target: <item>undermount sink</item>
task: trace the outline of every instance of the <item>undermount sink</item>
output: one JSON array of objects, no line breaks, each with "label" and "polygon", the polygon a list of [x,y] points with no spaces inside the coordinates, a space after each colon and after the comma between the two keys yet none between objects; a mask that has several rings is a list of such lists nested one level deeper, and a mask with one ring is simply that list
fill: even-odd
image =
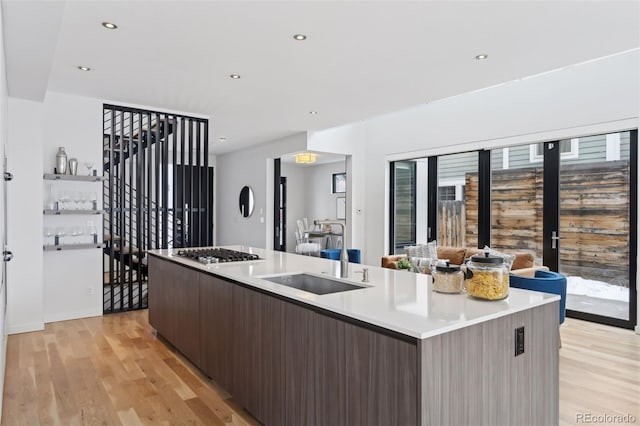
[{"label": "undermount sink", "polygon": [[362,289],[367,287],[344,282],[337,279],[329,278],[303,273],[290,274],[262,277],[260,278],[274,283],[320,295]]}]

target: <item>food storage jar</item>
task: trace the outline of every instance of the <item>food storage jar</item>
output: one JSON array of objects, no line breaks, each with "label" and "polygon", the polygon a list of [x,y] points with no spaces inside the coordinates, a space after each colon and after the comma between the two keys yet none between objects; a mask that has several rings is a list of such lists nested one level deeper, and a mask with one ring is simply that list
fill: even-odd
[{"label": "food storage jar", "polygon": [[464,274],[459,266],[451,265],[447,264],[443,265],[436,265],[435,270],[432,271],[433,287],[434,291],[442,293],[459,293],[463,290],[464,278]]},{"label": "food storage jar", "polygon": [[492,256],[487,251],[483,254],[473,255],[467,263],[466,286],[466,290],[469,295],[479,298],[490,300],[497,300],[507,298],[509,289],[509,271],[502,258],[498,256]]}]

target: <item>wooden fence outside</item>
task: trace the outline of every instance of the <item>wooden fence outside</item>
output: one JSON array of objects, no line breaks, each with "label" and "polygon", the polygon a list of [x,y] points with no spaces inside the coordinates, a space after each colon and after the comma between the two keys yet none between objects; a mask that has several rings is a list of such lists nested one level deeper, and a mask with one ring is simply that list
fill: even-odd
[{"label": "wooden fence outside", "polygon": [[[560,236],[560,261],[562,273],[628,287],[629,243],[629,165],[627,161],[617,161],[563,166],[560,175]],[[534,254],[539,265],[542,257],[543,168],[524,168],[520,169],[494,171],[492,175],[492,247],[499,250],[512,251],[528,251]],[[459,207],[447,201],[439,203],[439,225],[443,232],[438,244],[477,247],[478,197],[478,174],[465,174],[465,204]]]},{"label": "wooden fence outside", "polygon": [[570,275],[576,275],[628,287],[629,264],[630,198],[629,165],[627,161],[610,162],[565,166],[561,169],[560,204],[560,234],[563,239],[560,242],[560,254],[561,272]]},{"label": "wooden fence outside", "polygon": [[465,211],[465,204],[461,201],[438,201],[438,235],[437,239],[438,245],[458,247],[462,247],[466,246],[465,221],[466,216]]}]

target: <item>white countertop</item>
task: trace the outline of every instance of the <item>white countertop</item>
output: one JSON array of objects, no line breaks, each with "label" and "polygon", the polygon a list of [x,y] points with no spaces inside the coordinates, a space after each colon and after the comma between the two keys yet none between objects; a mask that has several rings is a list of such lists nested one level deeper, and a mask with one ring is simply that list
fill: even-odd
[{"label": "white countertop", "polygon": [[[497,301],[479,300],[463,294],[443,294],[432,291],[431,275],[427,275],[357,264],[349,264],[349,277],[341,280],[368,287],[361,289],[323,295],[314,294],[264,280],[258,277],[288,273],[307,273],[339,278],[339,261],[242,246],[225,246],[225,248],[258,254],[262,260],[208,265],[172,254],[174,250],[155,250],[150,253],[202,271],[230,279],[291,299],[420,339],[426,338],[524,310],[561,299],[556,295],[510,288],[508,298]],[[361,272],[363,267],[369,268],[369,283],[362,283]]]}]

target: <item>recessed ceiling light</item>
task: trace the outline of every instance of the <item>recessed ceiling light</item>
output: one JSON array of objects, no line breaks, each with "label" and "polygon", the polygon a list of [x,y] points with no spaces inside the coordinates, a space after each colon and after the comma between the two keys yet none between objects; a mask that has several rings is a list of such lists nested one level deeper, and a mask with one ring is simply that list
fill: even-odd
[{"label": "recessed ceiling light", "polygon": [[78,66],[77,68],[82,71],[90,71],[91,69],[90,67],[82,66]]},{"label": "recessed ceiling light", "polygon": [[228,139],[225,137],[219,137],[219,141],[222,142],[226,141]]},{"label": "recessed ceiling light", "polygon": [[478,54],[480,55],[476,55],[475,58],[477,60],[483,60],[488,58],[488,54]]},{"label": "recessed ceiling light", "polygon": [[232,74],[231,73],[230,78],[235,79],[239,79],[241,78],[240,75],[236,74]]},{"label": "recessed ceiling light", "polygon": [[304,34],[295,34],[293,37],[294,39],[298,41],[302,41],[307,39],[307,36]]},{"label": "recessed ceiling light", "polygon": [[117,25],[109,22],[102,22],[102,26],[105,28],[112,30],[117,29],[118,27]]},{"label": "recessed ceiling light", "polygon": [[316,111],[310,111],[309,114],[312,115],[316,115],[319,113]]}]

